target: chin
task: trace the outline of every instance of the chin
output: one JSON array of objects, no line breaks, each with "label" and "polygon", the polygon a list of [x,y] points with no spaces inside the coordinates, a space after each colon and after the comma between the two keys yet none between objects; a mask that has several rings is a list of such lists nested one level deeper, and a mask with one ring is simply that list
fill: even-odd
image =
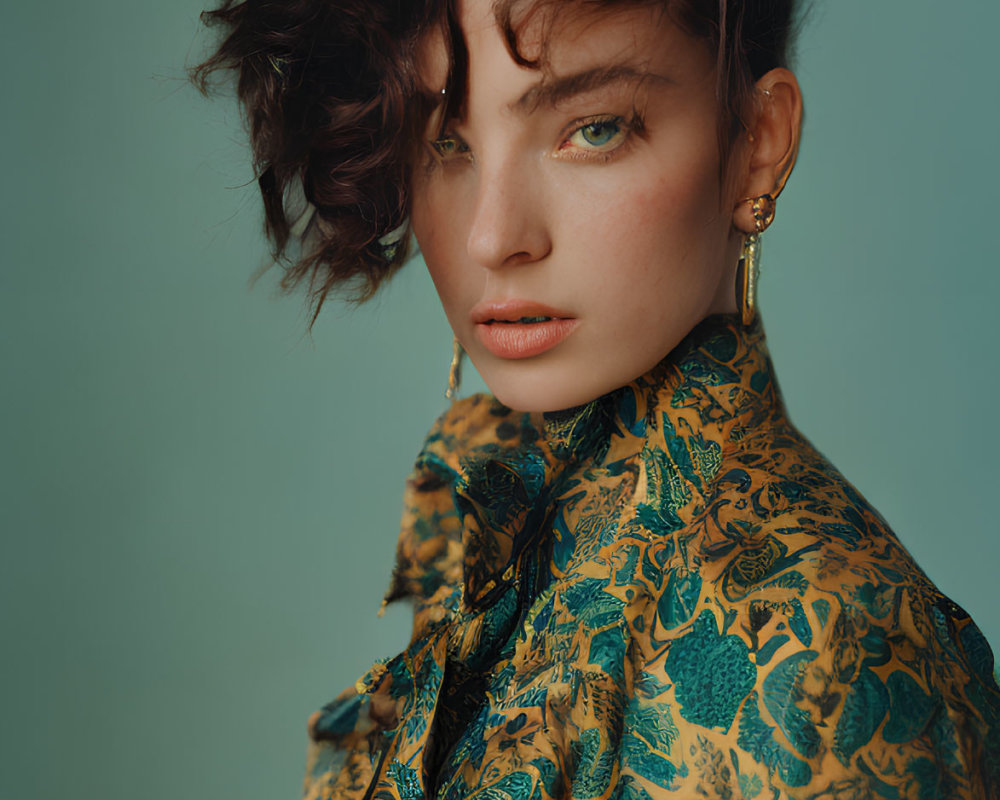
[{"label": "chin", "polygon": [[535,413],[543,413],[559,411],[578,406],[589,401],[585,400],[578,402],[566,401],[561,398],[527,393],[515,393],[511,395],[504,393],[493,392],[494,396],[504,405],[516,412]]},{"label": "chin", "polygon": [[580,406],[592,401],[618,387],[613,385],[605,388],[600,386],[580,385],[579,380],[561,380],[555,376],[524,377],[518,380],[491,380],[484,376],[484,380],[491,392],[501,403],[515,411],[533,413],[555,412]]}]

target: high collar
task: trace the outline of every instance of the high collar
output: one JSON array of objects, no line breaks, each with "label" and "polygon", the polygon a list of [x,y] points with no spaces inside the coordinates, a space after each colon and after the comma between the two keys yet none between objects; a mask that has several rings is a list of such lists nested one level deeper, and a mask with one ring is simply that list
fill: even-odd
[{"label": "high collar", "polygon": [[780,409],[780,400],[760,319],[745,327],[735,315],[713,315],[700,322],[662,361],[634,381],[580,408],[543,415],[546,439],[563,452],[608,463],[633,455],[646,447],[666,447],[670,456],[679,456],[678,441],[710,441],[719,446],[742,438],[752,429]]},{"label": "high collar", "polygon": [[[643,489],[646,493],[706,496],[717,476],[724,451],[747,438],[766,418],[780,412],[780,404],[761,325],[743,326],[735,316],[717,315],[700,322],[656,367],[628,384],[583,406],[551,414],[514,413],[491,398],[480,396],[450,414],[452,426],[430,435],[417,467],[434,473],[450,487],[461,522],[464,587],[462,604],[468,613],[491,606],[517,578],[522,554],[547,533],[564,494],[578,490],[594,470],[611,469],[624,474],[630,462],[643,461]],[[672,511],[663,522],[674,527],[682,522]],[[678,505],[674,502],[657,505],[668,510]]]},{"label": "high collar", "polygon": [[[605,547],[637,525],[651,536],[666,538],[686,527],[707,508],[710,494],[726,481],[739,480],[736,468],[720,474],[727,454],[749,444],[783,414],[759,323],[744,328],[734,316],[715,316],[702,322],[656,367],[634,381],[582,407],[545,415],[514,413],[485,394],[464,399],[444,414],[428,437],[410,482],[399,559],[387,600],[411,595],[418,600],[411,643],[402,654],[372,670],[359,684],[364,703],[389,712],[386,719],[371,717],[379,726],[412,732],[394,739],[382,759],[409,765],[422,792],[424,777],[438,774],[440,759],[459,735],[466,713],[449,699],[463,696],[447,687],[476,681],[498,662],[538,594],[553,580],[596,575],[614,567]],[[678,577],[676,599],[663,605],[666,618],[690,617],[691,578]],[[332,712],[315,723],[314,737],[335,739],[343,721]],[[429,756],[426,744],[432,730],[437,744]]]}]

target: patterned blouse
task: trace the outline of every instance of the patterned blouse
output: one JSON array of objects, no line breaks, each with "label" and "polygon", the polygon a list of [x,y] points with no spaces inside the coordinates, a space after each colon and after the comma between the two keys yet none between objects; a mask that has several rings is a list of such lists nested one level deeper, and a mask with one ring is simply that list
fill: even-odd
[{"label": "patterned blouse", "polygon": [[657,368],[627,386],[574,410],[543,415],[516,414],[485,394],[459,401],[434,425],[408,482],[398,560],[387,601],[410,598],[415,610],[413,637],[405,652],[377,664],[351,688],[312,717],[306,799],[495,800],[710,798],[924,799],[1000,797],[1000,698],[989,645],[967,614],[934,587],[871,505],[787,421],[759,323],[745,329],[731,316],[704,320]]}]

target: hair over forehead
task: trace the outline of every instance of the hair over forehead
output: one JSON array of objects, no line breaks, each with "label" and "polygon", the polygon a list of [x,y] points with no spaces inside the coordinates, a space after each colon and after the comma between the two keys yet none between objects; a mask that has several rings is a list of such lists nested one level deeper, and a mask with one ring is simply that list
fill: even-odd
[{"label": "hair over forehead", "polygon": [[[796,20],[796,0],[494,0],[493,9],[498,24],[505,33],[513,53],[518,53],[517,40],[518,29],[535,22],[553,23],[565,15],[598,17],[602,14],[635,7],[660,8],[689,33],[727,47],[737,47],[746,55],[748,68],[759,77],[771,68],[787,65],[788,51]],[[454,4],[446,4],[445,7],[454,11]]]},{"label": "hair over forehead", "polygon": [[[717,67],[717,96],[721,109],[719,137],[724,159],[732,136],[744,124],[756,81],[771,69],[788,66],[796,19],[796,0],[493,0],[494,13],[513,58],[521,65],[545,69],[546,47],[561,20],[583,16],[598,20],[602,15],[625,9],[641,7],[662,9],[672,21],[688,34],[703,40],[714,51]],[[529,29],[534,52],[525,51],[521,39],[521,34]]]}]

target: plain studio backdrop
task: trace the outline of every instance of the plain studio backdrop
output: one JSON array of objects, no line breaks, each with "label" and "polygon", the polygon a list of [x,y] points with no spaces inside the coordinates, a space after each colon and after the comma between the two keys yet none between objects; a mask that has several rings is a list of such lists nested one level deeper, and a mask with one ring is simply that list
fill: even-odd
[{"label": "plain studio backdrop", "polygon": [[[302,296],[279,297],[274,271],[249,288],[248,279],[265,258],[260,209],[239,119],[231,100],[205,101],[184,82],[183,66],[205,52],[196,1],[57,3],[12,4],[4,11],[0,278],[2,466],[0,797],[90,800],[272,798],[298,796],[308,714],[354,681],[375,658],[398,653],[408,635],[405,609],[375,618],[394,556],[403,481],[428,427],[441,411],[452,339],[421,262],[411,263],[376,301],[356,311],[331,302],[309,337]],[[1000,304],[996,210],[1000,184],[995,48],[1000,6],[992,0],[819,0],[800,42],[798,68],[808,111],[800,161],[765,240],[761,303],[779,378],[793,420],[881,511],[928,574],[976,619],[995,648],[1000,645],[996,576],[1000,561],[996,321]]]}]

